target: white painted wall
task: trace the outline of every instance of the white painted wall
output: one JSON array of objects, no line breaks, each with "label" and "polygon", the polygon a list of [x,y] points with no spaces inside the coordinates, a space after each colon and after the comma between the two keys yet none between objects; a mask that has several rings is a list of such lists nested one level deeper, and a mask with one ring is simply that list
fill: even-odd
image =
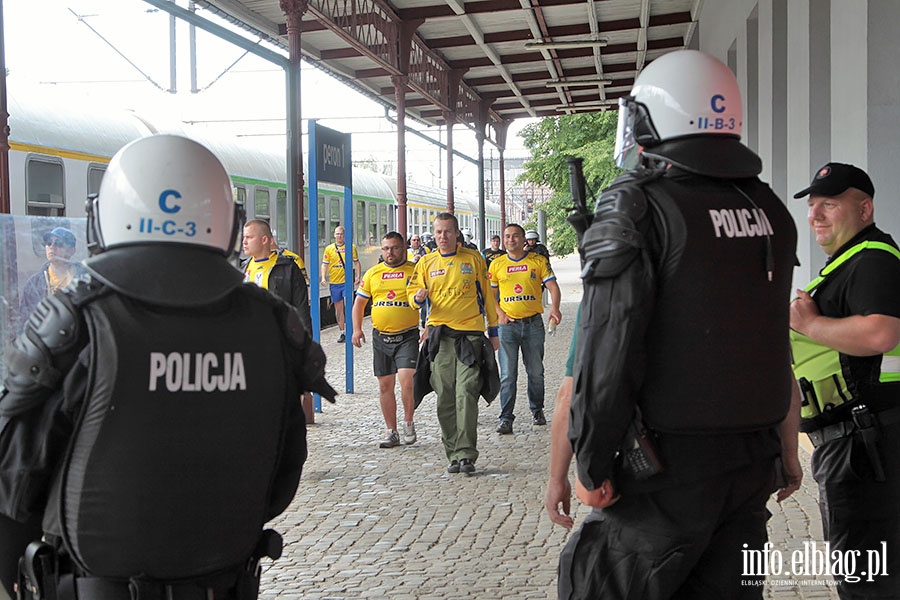
[{"label": "white painted wall", "polygon": [[[760,154],[764,165],[762,180],[772,183],[789,208],[798,226],[798,256],[802,265],[794,277],[798,285],[807,282],[822,266],[825,257],[810,236],[806,219],[806,201],[792,199],[793,193],[807,186],[816,168],[827,161],[850,162],[868,171],[876,187],[876,219],[879,226],[900,240],[900,46],[900,3],[896,0],[719,0],[704,3],[699,22],[699,48],[726,61],[728,49],[736,41],[737,76],[744,94],[745,142]],[[774,55],[785,30],[783,20],[787,19],[787,57]],[[776,110],[787,111],[780,126]],[[786,72],[786,82],[777,75]],[[773,165],[773,150],[779,161]],[[757,27],[755,48],[752,36]]]}]

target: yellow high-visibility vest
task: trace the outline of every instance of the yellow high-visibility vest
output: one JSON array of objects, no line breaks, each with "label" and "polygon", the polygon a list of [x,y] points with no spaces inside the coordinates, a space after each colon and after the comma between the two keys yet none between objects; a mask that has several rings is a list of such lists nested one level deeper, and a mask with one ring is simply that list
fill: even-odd
[{"label": "yellow high-visibility vest", "polygon": [[[802,419],[811,419],[840,405],[858,400],[847,382],[847,376],[838,351],[823,345],[791,329],[790,334],[794,375],[800,384],[802,394],[801,415]],[[900,260],[900,250],[884,242],[868,241],[853,246],[824,268],[818,277],[805,286],[805,291],[812,292],[833,272],[850,258],[861,251],[872,249],[886,251]],[[879,383],[900,381],[900,344],[896,348],[882,355]]]}]

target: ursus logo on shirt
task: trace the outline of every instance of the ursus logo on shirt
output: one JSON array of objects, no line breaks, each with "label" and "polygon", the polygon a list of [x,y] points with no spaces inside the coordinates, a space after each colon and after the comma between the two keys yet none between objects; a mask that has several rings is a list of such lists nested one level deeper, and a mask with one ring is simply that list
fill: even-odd
[{"label": "ursus logo on shirt", "polygon": [[396,294],[394,290],[389,290],[386,295],[387,299],[389,300],[393,300],[396,296]]},{"label": "ursus logo on shirt", "polygon": [[520,294],[523,292],[523,288],[522,285],[517,283],[514,287],[514,291],[516,294]]}]

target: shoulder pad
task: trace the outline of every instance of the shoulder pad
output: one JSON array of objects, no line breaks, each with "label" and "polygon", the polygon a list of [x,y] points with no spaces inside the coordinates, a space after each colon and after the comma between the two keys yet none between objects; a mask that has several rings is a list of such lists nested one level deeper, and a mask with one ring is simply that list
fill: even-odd
[{"label": "shoulder pad", "polygon": [[29,318],[23,331],[4,353],[3,360],[9,372],[0,395],[0,414],[18,414],[31,408],[44,399],[52,391],[60,387],[62,379],[74,363],[82,346],[85,328],[80,307],[99,293],[99,287],[81,283],[76,288],[55,294],[42,300]]},{"label": "shoulder pad", "polygon": [[[629,185],[640,186],[650,182],[661,177],[666,173],[666,169],[639,168],[627,171],[616,177],[604,191],[620,186]],[[598,204],[600,199],[598,197]]]},{"label": "shoulder pad", "polygon": [[615,180],[612,185],[603,191],[597,201],[591,225],[585,233],[582,240],[583,264],[582,278],[586,279],[612,277],[622,272],[640,252],[644,245],[643,236],[637,226],[646,216],[648,205],[646,196],[641,186],[661,176],[662,172],[658,170],[642,170],[626,173]]}]

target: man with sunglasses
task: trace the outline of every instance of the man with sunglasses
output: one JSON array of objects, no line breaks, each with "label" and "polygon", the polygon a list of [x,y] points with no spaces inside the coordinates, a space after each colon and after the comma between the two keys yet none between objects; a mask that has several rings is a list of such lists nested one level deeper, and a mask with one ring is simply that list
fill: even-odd
[{"label": "man with sunglasses", "polygon": [[413,263],[417,262],[422,257],[431,252],[431,250],[422,244],[421,238],[419,234],[413,234],[410,238],[410,244],[407,253],[407,260]]},{"label": "man with sunglasses", "polygon": [[23,289],[20,314],[23,323],[31,314],[41,299],[51,295],[56,291],[64,288],[84,274],[83,267],[77,262],[71,260],[76,250],[76,238],[72,231],[66,228],[59,226],[43,234],[42,238],[47,261],[40,270],[28,279]]}]

